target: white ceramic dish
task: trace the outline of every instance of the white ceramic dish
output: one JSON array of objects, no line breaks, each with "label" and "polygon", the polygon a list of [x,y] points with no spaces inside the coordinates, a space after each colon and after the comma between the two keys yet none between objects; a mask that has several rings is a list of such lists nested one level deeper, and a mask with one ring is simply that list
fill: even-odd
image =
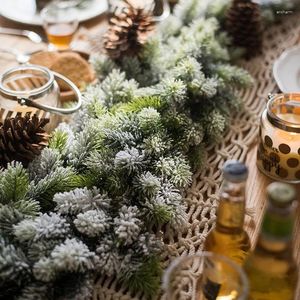
[{"label": "white ceramic dish", "polygon": [[[42,21],[40,15],[36,10],[35,0],[2,0],[0,7],[0,14],[5,17],[9,19],[17,22],[26,24],[31,25],[42,25]],[[78,10],[79,21],[82,22],[93,18],[103,13],[108,10],[108,4],[106,0],[93,0],[89,5],[85,7]]]},{"label": "white ceramic dish", "polygon": [[273,74],[278,86],[283,93],[287,93],[300,92],[300,46],[296,46],[283,52],[281,56],[275,61],[273,68]]}]

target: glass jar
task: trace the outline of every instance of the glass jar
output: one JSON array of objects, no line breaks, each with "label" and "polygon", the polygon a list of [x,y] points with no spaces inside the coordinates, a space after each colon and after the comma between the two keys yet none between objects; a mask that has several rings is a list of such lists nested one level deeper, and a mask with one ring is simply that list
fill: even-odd
[{"label": "glass jar", "polygon": [[208,300],[212,299],[217,300],[244,300],[248,299],[248,280],[242,268],[225,256],[209,252],[202,252],[198,254],[179,257],[173,261],[164,274],[163,279],[163,287],[166,293],[166,300]]},{"label": "glass jar", "polygon": [[[75,84],[65,77],[44,67],[33,65],[26,65],[12,68],[3,73],[0,78],[0,122],[2,123],[7,118],[14,118],[17,114],[22,116],[27,113],[34,114],[41,118],[49,117],[51,113],[64,115],[71,114],[78,110],[81,105],[81,94]],[[57,80],[63,80],[74,92],[77,99],[77,104],[73,107],[65,109],[58,107],[60,93]],[[50,121],[52,129],[57,125],[58,119],[55,115],[51,115]]]},{"label": "glass jar", "polygon": [[292,93],[288,94],[282,94],[270,95],[267,107],[262,114],[260,132],[260,142],[257,155],[257,165],[260,171],[261,171],[269,177],[273,179],[293,183],[300,183],[300,93]]}]

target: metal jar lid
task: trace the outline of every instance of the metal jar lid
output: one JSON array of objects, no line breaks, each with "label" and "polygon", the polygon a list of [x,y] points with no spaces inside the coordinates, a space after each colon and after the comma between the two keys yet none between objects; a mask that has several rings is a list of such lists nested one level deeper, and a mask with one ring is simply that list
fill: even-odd
[{"label": "metal jar lid", "polygon": [[276,127],[285,131],[291,132],[300,133],[300,123],[295,123],[289,122],[280,118],[278,114],[283,112],[288,113],[295,113],[296,110],[300,111],[300,93],[291,93],[287,94],[270,94],[268,98],[269,100],[267,104],[267,117],[270,123]]}]

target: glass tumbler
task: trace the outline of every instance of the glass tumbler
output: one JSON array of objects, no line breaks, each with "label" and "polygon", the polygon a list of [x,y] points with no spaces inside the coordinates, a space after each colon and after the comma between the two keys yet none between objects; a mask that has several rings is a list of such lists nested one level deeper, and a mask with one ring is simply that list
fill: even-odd
[{"label": "glass tumbler", "polygon": [[226,257],[208,252],[202,252],[201,254],[177,258],[170,266],[164,274],[163,282],[166,293],[166,299],[171,300],[246,300],[248,293],[248,280],[242,268]]},{"label": "glass tumbler", "polygon": [[61,50],[68,49],[75,33],[78,27],[78,10],[76,9],[77,1],[60,1],[51,3],[47,6],[41,11],[41,15],[43,22],[43,26],[46,33],[49,45],[49,50]]}]

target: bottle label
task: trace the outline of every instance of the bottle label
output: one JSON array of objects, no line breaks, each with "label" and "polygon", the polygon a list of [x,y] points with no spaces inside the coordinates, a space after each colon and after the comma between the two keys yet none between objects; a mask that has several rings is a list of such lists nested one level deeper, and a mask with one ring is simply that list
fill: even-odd
[{"label": "bottle label", "polygon": [[293,231],[294,219],[292,216],[280,216],[267,212],[264,218],[262,228],[262,233],[267,236],[276,239],[283,240],[287,240],[292,238]]}]

